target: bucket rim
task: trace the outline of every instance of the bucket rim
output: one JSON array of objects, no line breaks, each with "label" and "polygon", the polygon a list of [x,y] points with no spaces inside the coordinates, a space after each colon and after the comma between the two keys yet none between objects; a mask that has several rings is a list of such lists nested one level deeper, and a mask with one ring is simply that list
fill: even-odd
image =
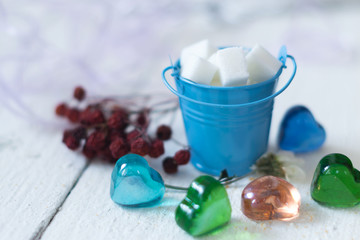
[{"label": "bucket rim", "polygon": [[176,65],[171,66],[173,67],[173,73],[170,75],[175,78],[187,83],[188,84],[198,88],[218,90],[221,91],[228,91],[234,89],[251,89],[260,87],[268,84],[271,82],[275,81],[279,78],[282,73],[283,69],[287,67],[283,63],[277,73],[271,78],[261,82],[249,85],[235,86],[215,86],[198,83],[195,82],[189,79],[185,78],[180,75],[180,68],[181,70],[180,60],[177,60],[175,64]]},{"label": "bucket rim", "polygon": [[[267,101],[272,100],[283,92],[291,83],[295,76],[297,69],[297,65],[295,60],[293,56],[286,54],[286,58],[290,58],[293,65],[293,71],[291,75],[288,80],[283,87],[276,92],[271,95],[261,99],[246,103],[232,104],[224,104],[210,103],[190,98],[180,93],[171,86],[171,85],[166,78],[166,72],[170,70],[174,70],[174,66],[172,65],[165,68],[162,73],[162,78],[163,82],[169,90],[180,98],[197,104],[213,107],[244,107],[258,104],[263,103]],[[287,68],[286,64],[283,68]]]}]

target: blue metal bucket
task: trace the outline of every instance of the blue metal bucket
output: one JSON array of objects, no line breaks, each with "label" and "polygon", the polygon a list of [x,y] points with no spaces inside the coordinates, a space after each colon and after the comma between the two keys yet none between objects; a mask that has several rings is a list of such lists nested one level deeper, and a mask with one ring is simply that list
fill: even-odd
[{"label": "blue metal bucket", "polygon": [[[199,84],[191,81],[180,76],[180,65],[179,61],[173,66],[169,66],[163,70],[163,81],[170,91],[179,97],[180,108],[182,112],[186,133],[191,152],[191,161],[196,168],[201,171],[213,175],[219,175],[222,170],[226,169],[230,175],[235,175],[240,176],[249,172],[250,168],[261,155],[267,150],[274,98],[283,92],[291,83],[295,75],[297,66],[295,60],[292,56],[286,54],[286,50],[284,47],[280,53],[280,59],[284,64],[274,77],[266,81],[253,85],[234,87],[218,87]],[[286,58],[291,59],[294,67],[293,72],[288,81],[279,91],[275,92],[278,79],[286,65]],[[172,76],[174,77],[177,90],[174,89],[168,82],[165,75],[171,68],[173,71]]]}]

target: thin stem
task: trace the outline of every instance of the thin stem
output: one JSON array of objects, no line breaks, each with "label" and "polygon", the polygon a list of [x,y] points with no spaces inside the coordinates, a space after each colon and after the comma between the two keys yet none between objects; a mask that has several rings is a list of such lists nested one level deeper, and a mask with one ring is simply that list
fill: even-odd
[{"label": "thin stem", "polygon": [[185,149],[189,149],[189,146],[186,145],[173,138],[171,138],[172,141],[178,145],[184,148]]},{"label": "thin stem", "polygon": [[174,106],[162,109],[156,109],[152,108],[153,110],[152,109],[151,113],[156,114],[165,114],[171,112],[176,112],[176,110],[180,107],[177,105],[175,106]]},{"label": "thin stem", "polygon": [[173,111],[170,122],[169,121],[169,126],[172,126],[174,123],[176,119],[177,111],[176,111],[179,107],[179,104],[177,104],[176,109],[175,111]]},{"label": "thin stem", "polygon": [[222,180],[219,181],[224,185],[228,185],[240,180],[245,178],[255,173],[256,171],[254,170],[244,175],[239,177],[235,177],[227,179],[226,178]]},{"label": "thin stem", "polygon": [[178,105],[178,100],[175,98],[169,98],[165,100],[163,100],[161,101],[156,103],[151,106],[148,107],[150,108],[154,108],[158,106],[165,105],[169,104],[174,103],[177,105]]},{"label": "thin stem", "polygon": [[176,186],[172,186],[172,185],[165,184],[165,187],[168,188],[176,190],[187,191],[188,189],[188,188]]},{"label": "thin stem", "polygon": [[[229,185],[235,182],[245,178],[255,173],[256,171],[254,170],[242,176],[238,177],[234,176],[236,177],[225,178],[221,180],[218,181],[220,181],[222,185]],[[187,191],[189,188],[182,187],[176,186],[165,184],[165,187],[168,188],[176,190],[185,191]]]}]

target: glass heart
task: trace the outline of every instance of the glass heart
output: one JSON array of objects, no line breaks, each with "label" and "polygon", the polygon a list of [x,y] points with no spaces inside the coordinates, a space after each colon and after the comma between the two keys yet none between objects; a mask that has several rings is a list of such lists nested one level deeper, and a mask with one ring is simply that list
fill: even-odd
[{"label": "glass heart", "polygon": [[249,218],[253,220],[275,220],[288,221],[296,218],[299,214],[299,209],[301,201],[300,193],[298,191],[295,187],[286,181],[280,178],[272,176],[265,176],[254,180],[245,187],[242,193],[241,206],[242,212]]},{"label": "glass heart", "polygon": [[360,172],[356,169],[354,169],[351,160],[343,154],[335,153],[326,156],[320,160],[314,174],[311,186],[311,195],[314,200],[323,205],[334,207],[351,207],[358,204],[360,201]]},{"label": "glass heart", "polygon": [[111,198],[115,203],[125,206],[140,207],[151,205],[161,200],[165,191],[164,181],[159,173],[148,165],[147,161],[142,156],[135,154],[127,154],[118,160],[112,172],[110,192]]},{"label": "glass heart", "polygon": [[326,133],[324,128],[318,123],[316,121],[309,109],[303,106],[295,106],[288,110],[283,119],[281,123],[278,138],[278,143],[280,148],[284,150],[291,151],[297,153],[308,152],[313,151],[321,147],[325,141],[326,137]]},{"label": "glass heart", "polygon": [[225,187],[217,180],[210,176],[200,176],[192,182],[185,198],[179,205],[176,210],[175,219],[178,225],[185,231],[194,236],[198,236],[209,232],[210,231],[223,225],[229,221],[231,217],[231,206]]}]

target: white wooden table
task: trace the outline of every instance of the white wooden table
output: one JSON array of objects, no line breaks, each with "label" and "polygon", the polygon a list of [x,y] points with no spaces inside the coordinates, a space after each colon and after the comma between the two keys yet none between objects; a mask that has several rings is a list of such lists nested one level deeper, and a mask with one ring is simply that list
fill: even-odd
[{"label": "white wooden table", "polygon": [[[213,239],[358,239],[360,235],[359,223],[360,208],[333,209],[320,206],[311,199],[309,189],[313,172],[319,160],[326,154],[336,152],[345,154],[352,160],[355,167],[360,168],[360,95],[360,33],[358,26],[360,22],[360,6],[351,1],[339,5],[335,2],[306,5],[295,1],[291,3],[278,2],[276,6],[263,12],[260,2],[246,3],[244,12],[234,10],[234,6],[241,8],[236,1],[227,1],[215,12],[217,2],[190,4],[190,0],[176,4],[163,1],[157,5],[148,3],[139,8],[140,1],[113,2],[96,3],[85,0],[74,3],[70,1],[26,4],[22,1],[6,1],[0,5],[2,25],[0,45],[0,203],[0,239],[192,239],[177,226],[174,219],[174,210],[184,196],[183,192],[167,191],[160,205],[152,208],[127,209],[115,205],[109,197],[111,166],[97,162],[88,164],[80,154],[69,151],[61,142],[62,129],[53,114],[54,105],[62,99],[67,99],[74,85],[81,84],[87,87],[91,94],[120,94],[161,91],[170,94],[162,84],[160,78],[161,70],[169,64],[168,54],[176,59],[182,46],[203,38],[209,38],[217,45],[235,44],[254,45],[257,41],[275,53],[282,44],[286,44],[289,52],[297,59],[298,72],[293,83],[275,102],[270,140],[270,149],[274,149],[280,120],[288,108],[296,104],[307,105],[327,130],[326,144],[319,151],[299,156],[305,159],[306,181],[294,183],[301,193],[302,201],[299,218],[291,222],[279,222],[275,221],[255,222],[246,218],[240,211],[240,198],[242,189],[250,180],[246,179],[231,186],[228,190],[233,210],[231,222],[224,229],[203,238]],[[160,172],[167,183],[186,186],[200,173],[189,164],[174,175],[164,174],[159,160],[150,162],[151,166]],[[13,101],[12,92],[42,120],[35,120],[22,110],[15,116],[7,106],[20,107]],[[179,111],[173,126],[177,140],[186,141]],[[166,146],[167,154],[173,154],[176,148],[170,142]],[[209,10],[205,14],[200,8]]]}]

